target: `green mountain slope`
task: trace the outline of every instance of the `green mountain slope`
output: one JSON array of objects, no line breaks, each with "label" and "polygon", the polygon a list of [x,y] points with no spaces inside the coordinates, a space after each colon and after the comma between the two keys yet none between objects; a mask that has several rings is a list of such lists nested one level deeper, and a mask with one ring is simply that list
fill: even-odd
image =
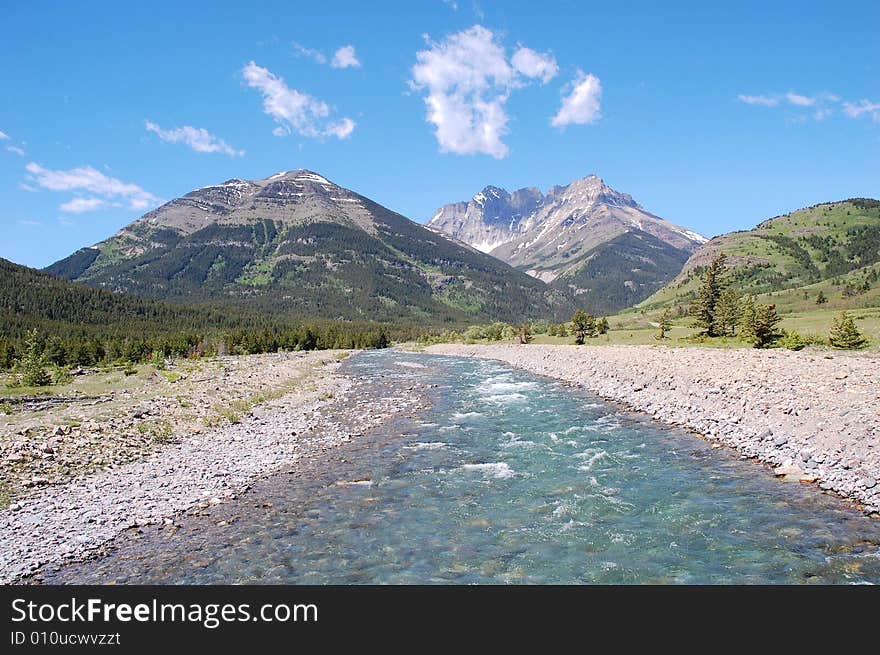
[{"label": "green mountain slope", "polygon": [[679,272],[691,254],[688,250],[677,248],[648,233],[638,230],[634,230],[619,235],[572,259],[568,271],[555,279],[550,285],[573,292],[579,300],[595,314],[613,313],[621,308],[631,306],[658,290]]},{"label": "green mountain slope", "polygon": [[300,170],[278,174],[256,182],[236,180],[192,192],[145,215],[107,240],[78,252],[46,269],[51,273],[96,287],[130,292],[146,298],[182,301],[221,301],[274,314],[335,319],[444,323],[486,320],[516,321],[529,318],[569,316],[574,304],[571,297],[487,255],[439,235],[310,171]]},{"label": "green mountain slope", "polygon": [[766,220],[751,230],[731,233],[714,238],[701,247],[691,256],[678,276],[662,289],[638,305],[639,309],[651,310],[666,306],[689,304],[695,297],[701,275],[706,265],[721,252],[726,254],[731,281],[744,293],[759,295],[801,289],[808,295],[821,289],[853,295],[868,293],[876,283],[871,266],[880,261],[880,203],[876,199],[856,199],[820,204]]},{"label": "green mountain slope", "polygon": [[225,308],[195,308],[187,306],[146,300],[129,294],[118,294],[68,281],[0,258],[0,337],[20,338],[26,330],[37,328],[50,334],[67,336],[97,333],[139,337],[188,330],[217,329],[260,326],[268,323],[258,315],[232,312]]}]

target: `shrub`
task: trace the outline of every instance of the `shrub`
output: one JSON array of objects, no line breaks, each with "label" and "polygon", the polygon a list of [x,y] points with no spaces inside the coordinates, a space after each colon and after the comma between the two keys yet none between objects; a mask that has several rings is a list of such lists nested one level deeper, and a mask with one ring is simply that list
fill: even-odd
[{"label": "shrub", "polygon": [[840,349],[858,349],[867,345],[868,341],[858,330],[852,318],[846,311],[842,311],[832,322],[829,338],[829,342],[832,347]]},{"label": "shrub", "polygon": [[808,343],[802,336],[795,331],[791,331],[784,334],[780,340],[780,345],[784,348],[795,351],[798,351],[804,348]]}]

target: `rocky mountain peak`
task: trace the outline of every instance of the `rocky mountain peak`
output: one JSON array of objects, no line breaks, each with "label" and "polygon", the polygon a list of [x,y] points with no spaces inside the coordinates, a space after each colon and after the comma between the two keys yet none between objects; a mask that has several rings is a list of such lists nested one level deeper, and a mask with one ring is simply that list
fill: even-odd
[{"label": "rocky mountain peak", "polygon": [[619,192],[607,185],[601,177],[593,174],[576,180],[565,186],[555,186],[550,189],[546,197],[552,201],[580,205],[590,205],[598,203],[602,203],[613,206],[624,206],[636,208],[641,208],[639,204],[635,202],[631,195]]}]

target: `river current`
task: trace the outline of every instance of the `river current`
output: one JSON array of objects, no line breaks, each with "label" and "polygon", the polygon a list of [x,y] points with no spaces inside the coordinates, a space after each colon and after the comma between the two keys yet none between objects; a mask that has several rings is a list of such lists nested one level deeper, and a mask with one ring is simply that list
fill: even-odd
[{"label": "river current", "polygon": [[685,430],[670,428],[583,391],[491,361],[386,351],[358,354],[342,366],[343,374],[372,379],[372,393],[417,382],[428,387],[430,407],[416,416],[400,417],[347,445],[323,463],[271,477],[239,499],[205,517],[189,519],[174,534],[158,529],[122,539],[108,557],[67,567],[46,576],[46,582],[338,584],[363,583],[549,584],[590,583],[880,583],[880,522],[866,518],[849,505],[808,485],[780,482],[764,467],[725,449],[717,450]]}]

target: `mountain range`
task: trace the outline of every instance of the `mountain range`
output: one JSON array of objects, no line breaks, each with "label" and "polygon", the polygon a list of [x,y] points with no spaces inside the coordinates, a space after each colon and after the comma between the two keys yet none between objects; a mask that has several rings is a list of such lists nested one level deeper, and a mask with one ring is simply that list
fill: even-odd
[{"label": "mountain range", "polygon": [[149,212],[104,241],[78,251],[45,269],[51,274],[99,288],[132,293],[145,298],[191,302],[225,302],[263,311],[329,319],[453,323],[499,320],[514,322],[534,318],[566,319],[577,305],[570,293],[553,288],[491,256],[428,229],[310,170],[285,171],[257,181],[235,179],[198,189]]},{"label": "mountain range", "polygon": [[510,192],[495,186],[487,186],[470,200],[446,205],[436,211],[427,226],[500,259],[557,289],[573,294],[581,304],[596,314],[613,312],[644,300],[674,278],[693,252],[708,240],[702,235],[674,224],[646,211],[630,195],[616,191],[594,174],[562,186],[554,186],[545,194],[533,186]]}]

